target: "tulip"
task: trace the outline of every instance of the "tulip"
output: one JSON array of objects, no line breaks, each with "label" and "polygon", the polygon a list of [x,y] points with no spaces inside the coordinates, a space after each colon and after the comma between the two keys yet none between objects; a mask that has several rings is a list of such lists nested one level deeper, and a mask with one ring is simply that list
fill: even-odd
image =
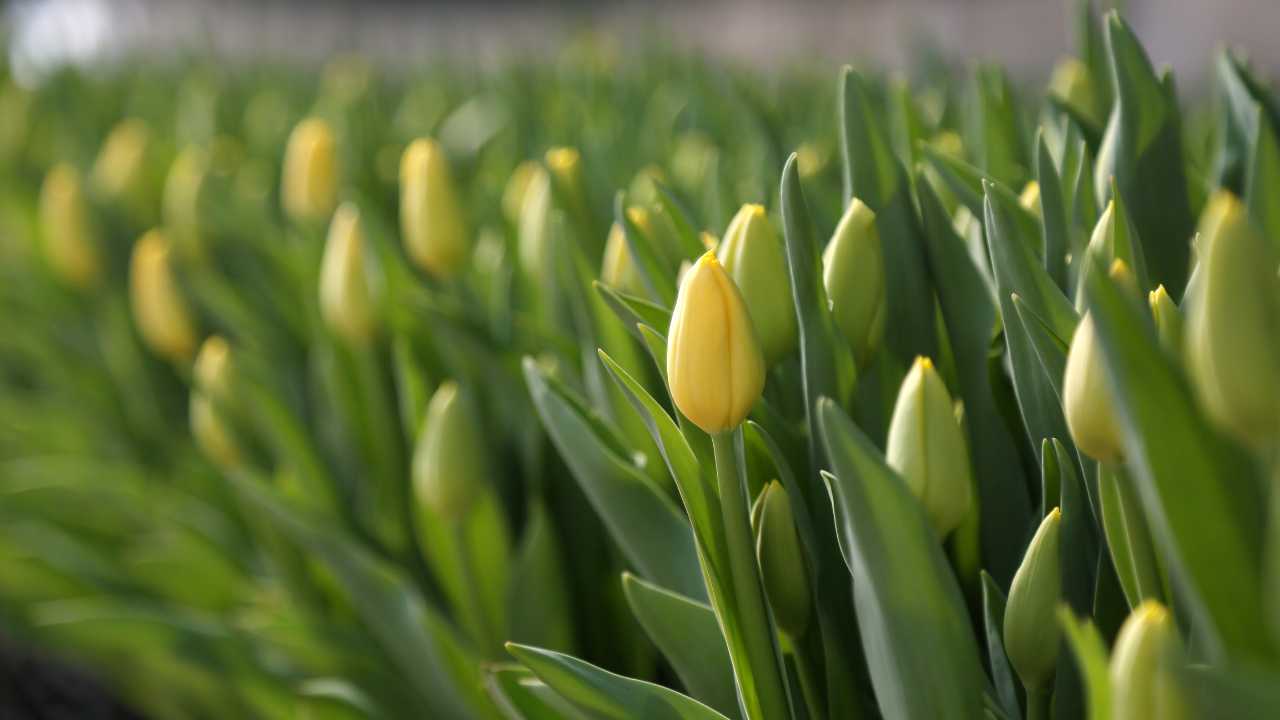
[{"label": "tulip", "polygon": [[186,362],[193,355],[197,342],[195,324],[186,300],[181,293],[171,265],[170,246],[166,238],[156,229],[143,235],[135,244],[131,258],[129,279],[131,308],[139,331],[148,347],[156,354],[176,362]]},{"label": "tulip", "polygon": [[1048,684],[1055,670],[1058,654],[1059,634],[1056,611],[1061,598],[1061,577],[1059,553],[1059,531],[1061,512],[1055,507],[1041,522],[1011,583],[1003,625],[1005,649],[1010,662],[1027,688],[1029,696],[1037,696],[1051,688]]},{"label": "tulip", "polygon": [[409,145],[402,157],[400,167],[400,217],[403,240],[408,255],[421,269],[438,277],[451,276],[466,261],[470,248],[464,214],[459,202],[447,158],[437,142],[427,139],[418,139]]},{"label": "tulip", "polygon": [[969,458],[962,429],[955,417],[952,399],[929,358],[918,357],[901,385],[890,423],[886,445],[886,461],[903,479],[924,510],[938,536],[945,537],[961,523],[969,512],[972,501],[972,484]]},{"label": "tulip", "polygon": [[320,270],[319,300],[322,318],[332,331],[354,345],[367,344],[375,333],[377,324],[374,301],[365,264],[363,232],[361,228],[359,211],[353,203],[345,203],[335,212],[329,231]]},{"label": "tulip", "polygon": [[746,417],[761,395],[765,377],[764,359],[745,301],[732,279],[718,261],[714,252],[709,251],[684,275],[672,315],[668,336],[666,363],[671,396],[676,407],[692,422],[709,434],[715,435],[737,427]]},{"label": "tulip", "polygon": [[328,122],[314,117],[301,120],[290,135],[284,159],[281,192],[282,204],[287,215],[296,222],[309,224],[322,222],[330,216],[336,203],[338,176],[336,139]]},{"label": "tulip", "polygon": [[209,160],[207,153],[196,147],[188,147],[179,153],[170,168],[164,187],[162,202],[162,215],[167,231],[178,246],[193,249],[199,246],[201,226],[201,196],[208,170]]},{"label": "tulip", "polygon": [[225,402],[232,397],[231,386],[231,348],[226,339],[219,335],[210,335],[202,344],[194,362],[192,375],[196,389],[220,402]]},{"label": "tulip", "polygon": [[523,196],[517,229],[518,253],[521,267],[530,278],[545,280],[550,236],[550,216],[553,206],[553,197],[550,177],[544,168],[538,166],[529,180]]},{"label": "tulip", "polygon": [[1087,256],[1079,274],[1077,294],[1077,310],[1083,310],[1085,295],[1084,289],[1090,266],[1088,257],[1097,258],[1109,267],[1117,260],[1123,261],[1135,276],[1133,283],[1136,288],[1143,288],[1147,276],[1141,244],[1124,208],[1113,198],[1097,221],[1086,249]]},{"label": "tulip", "polygon": [[793,638],[800,638],[808,624],[811,610],[810,590],[803,551],[796,528],[788,494],[779,482],[773,481],[765,486],[758,501],[759,510],[756,525],[756,552],[766,596],[779,627]]},{"label": "tulip", "polygon": [[104,197],[118,199],[135,192],[143,178],[146,155],[150,139],[150,132],[146,124],[134,117],[122,121],[113,128],[105,140],[94,163],[92,177],[94,188]]},{"label": "tulip", "polygon": [[[1073,441],[1080,450],[1090,457],[1103,462],[1115,462],[1121,458],[1123,451],[1123,440],[1113,394],[1108,381],[1102,353],[1091,313],[1087,312],[1077,326],[1068,351],[1062,386],[1064,415]],[[1136,293],[1136,282],[1124,261],[1118,259],[1112,264],[1111,275],[1128,293]]]},{"label": "tulip", "polygon": [[55,275],[70,286],[83,289],[96,285],[101,274],[101,259],[97,241],[89,226],[88,210],[79,174],[69,164],[58,164],[49,170],[42,185],[39,202],[39,219],[42,232],[44,256]]},{"label": "tulip", "polygon": [[852,348],[858,368],[866,367],[883,338],[885,315],[885,273],[881,243],[875,222],[875,213],[856,197],[847,208],[823,254],[824,283],[836,324]]},{"label": "tulip", "polygon": [[412,465],[413,486],[416,499],[443,521],[455,524],[465,519],[488,481],[487,459],[489,451],[471,398],[453,381],[447,381],[437,389],[429,402],[425,420],[416,445]]},{"label": "tulip", "polygon": [[1082,118],[1098,127],[1103,125],[1105,118],[1092,80],[1087,66],[1077,58],[1069,57],[1060,61],[1054,68],[1049,85],[1049,94]]},{"label": "tulip", "polygon": [[1182,347],[1183,331],[1183,320],[1181,312],[1166,290],[1163,283],[1148,294],[1148,301],[1156,327],[1158,337],[1162,346],[1171,352],[1179,353]]},{"label": "tulip", "polygon": [[625,231],[620,223],[614,223],[610,229],[604,251],[601,274],[601,280],[606,284],[629,293],[638,294],[643,293],[644,287],[626,241]]},{"label": "tulip", "polygon": [[235,468],[241,464],[242,454],[238,445],[219,412],[209,398],[199,391],[193,391],[190,397],[189,419],[192,436],[202,453],[217,466],[226,469]]},{"label": "tulip", "polygon": [[537,162],[530,160],[526,160],[518,165],[513,171],[504,188],[501,200],[501,206],[503,214],[511,225],[516,227],[519,223],[521,212],[527,191],[531,186],[531,181],[543,170]]},{"label": "tulip", "polygon": [[1178,674],[1186,661],[1182,642],[1170,611],[1157,601],[1147,600],[1135,609],[1125,621],[1116,639],[1110,662],[1112,717],[1116,720],[1144,720],[1148,718],[1160,718],[1164,720],[1180,720],[1194,716]]},{"label": "tulip", "polygon": [[796,347],[798,330],[785,254],[782,244],[761,205],[748,204],[743,206],[730,223],[716,251],[720,262],[739,288],[745,288],[744,297],[767,365],[772,366]]},{"label": "tulip", "polygon": [[1206,208],[1199,228],[1200,252],[1199,286],[1186,323],[1187,366],[1202,404],[1210,418],[1248,444],[1266,445],[1280,435],[1280,278],[1277,274],[1277,263],[1265,239],[1251,226],[1245,206],[1234,196],[1224,191],[1215,194]]},{"label": "tulip", "polygon": [[1040,195],[1040,187],[1038,181],[1032,180],[1026,183],[1022,192],[1019,197],[1019,204],[1038,218],[1042,218],[1042,209]]}]

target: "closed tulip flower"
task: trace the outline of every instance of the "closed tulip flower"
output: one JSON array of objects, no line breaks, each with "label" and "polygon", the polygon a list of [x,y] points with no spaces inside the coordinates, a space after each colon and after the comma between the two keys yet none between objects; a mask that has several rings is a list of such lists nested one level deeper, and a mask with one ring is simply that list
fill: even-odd
[{"label": "closed tulip flower", "polygon": [[836,324],[851,346],[857,366],[862,369],[870,362],[883,337],[885,317],[885,285],[883,253],[873,211],[856,197],[847,208],[823,254],[824,283]]},{"label": "closed tulip flower", "polygon": [[625,232],[621,224],[615,223],[611,226],[606,243],[602,263],[601,280],[606,284],[628,293],[639,294],[643,292],[644,287],[626,241]]},{"label": "closed tulip flower", "polygon": [[[1102,353],[1091,313],[1086,313],[1077,326],[1068,351],[1062,386],[1062,398],[1064,414],[1072,440],[1080,450],[1090,457],[1103,462],[1116,462],[1121,458],[1123,451],[1123,439],[1112,390],[1107,379]],[[1117,260],[1113,265],[1111,274],[1128,292],[1136,290],[1132,276],[1123,261]]]},{"label": "closed tulip flower", "polygon": [[1061,512],[1055,507],[1041,522],[1011,583],[1003,626],[1005,647],[1009,660],[1031,695],[1038,695],[1052,688],[1048,684],[1054,674],[1058,655],[1059,633],[1056,612],[1061,599],[1061,565],[1059,556]]},{"label": "closed tulip flower", "polygon": [[359,210],[352,203],[344,203],[337,211],[330,226],[320,272],[319,302],[322,317],[330,329],[350,343],[358,345],[368,343],[376,331],[376,319],[375,304],[365,263],[364,236],[361,226]]},{"label": "closed tulip flower", "polygon": [[88,209],[78,171],[68,164],[58,164],[49,170],[42,185],[39,203],[39,216],[44,255],[51,269],[58,278],[72,287],[87,288],[96,284],[101,274],[101,259],[98,244],[89,224]]},{"label": "closed tulip flower", "polygon": [[190,360],[196,348],[197,338],[195,323],[187,302],[181,292],[171,264],[170,246],[165,236],[155,229],[145,234],[135,243],[131,258],[129,279],[131,308],[139,331],[149,348],[158,355],[176,362],[184,362]]},{"label": "closed tulip flower", "polygon": [[198,147],[188,147],[178,154],[171,167],[165,183],[162,200],[162,215],[167,231],[179,247],[191,250],[199,247],[201,239],[201,197],[208,169],[208,154]]},{"label": "closed tulip flower", "polygon": [[412,463],[413,486],[416,499],[441,519],[455,524],[465,518],[488,481],[488,450],[472,399],[455,381],[446,381],[436,390],[429,403],[422,430],[417,442]]},{"label": "closed tulip flower", "polygon": [[337,202],[338,170],[337,145],[333,131],[327,122],[315,117],[300,121],[289,137],[284,160],[281,193],[283,207],[289,217],[299,223],[319,223],[329,218]]},{"label": "closed tulip flower", "polygon": [[471,248],[464,215],[460,205],[448,161],[442,148],[434,140],[420,139],[410,144],[403,154],[400,169],[400,215],[402,236],[408,256],[422,269],[438,277],[451,276],[466,260]]},{"label": "closed tulip flower", "polygon": [[970,464],[963,431],[956,419],[951,397],[929,358],[919,357],[901,385],[890,423],[886,446],[886,460],[902,477],[913,494],[920,502],[939,537],[945,537],[961,523],[970,510],[972,496]]},{"label": "closed tulip flower", "polygon": [[1194,716],[1178,675],[1186,661],[1183,645],[1173,618],[1168,609],[1156,601],[1148,600],[1135,609],[1125,621],[1116,639],[1110,662],[1112,717],[1116,720],[1144,720],[1148,718],[1160,718],[1164,720],[1180,720]]},{"label": "closed tulip flower", "polygon": [[773,365],[795,348],[797,340],[797,321],[792,298],[786,258],[781,241],[761,205],[749,204],[743,206],[730,223],[716,250],[719,261],[743,293],[767,365]]},{"label": "closed tulip flower", "polygon": [[105,139],[93,166],[92,179],[95,189],[106,198],[117,199],[135,193],[143,179],[147,151],[150,141],[150,132],[146,124],[134,117],[122,121],[115,126]]},{"label": "closed tulip flower", "polygon": [[756,552],[766,596],[780,628],[794,638],[802,636],[810,618],[810,590],[803,552],[795,524],[790,500],[786,491],[778,481],[771,481],[762,491],[756,528]]},{"label": "closed tulip flower", "polygon": [[1161,345],[1168,350],[1175,353],[1180,353],[1182,347],[1183,331],[1183,320],[1181,312],[1166,290],[1163,284],[1148,294],[1148,301]]},{"label": "closed tulip flower", "polygon": [[718,434],[737,427],[746,417],[761,395],[765,377],[764,360],[746,304],[736,285],[718,261],[714,252],[708,251],[683,277],[669,328],[666,362],[671,396],[677,408],[696,425],[709,434]]}]

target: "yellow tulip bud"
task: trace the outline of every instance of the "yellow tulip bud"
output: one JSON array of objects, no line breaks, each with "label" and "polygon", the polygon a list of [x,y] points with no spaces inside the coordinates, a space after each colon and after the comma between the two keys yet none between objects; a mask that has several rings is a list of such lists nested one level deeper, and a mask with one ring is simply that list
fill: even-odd
[{"label": "yellow tulip bud", "polygon": [[708,251],[683,277],[669,328],[666,363],[671,397],[677,408],[692,422],[709,434],[717,434],[737,427],[746,417],[761,395],[765,378],[764,360],[746,304],[738,289],[712,252]]},{"label": "yellow tulip bud", "polygon": [[153,352],[176,362],[184,362],[190,359],[195,350],[197,339],[195,324],[186,300],[182,295],[172,268],[169,243],[157,229],[143,235],[135,244],[132,252],[129,277],[131,306],[136,325],[144,341]]},{"label": "yellow tulip bud", "polygon": [[451,276],[466,261],[470,248],[464,214],[459,202],[447,158],[437,142],[427,139],[419,139],[410,144],[403,155],[400,167],[400,218],[404,244],[409,257],[422,269],[438,277]]},{"label": "yellow tulip bud", "polygon": [[677,138],[670,165],[674,179],[686,189],[701,188],[709,171],[716,161],[718,152],[715,146],[706,135],[698,131],[688,131]]},{"label": "yellow tulip bud", "polygon": [[939,537],[945,537],[960,524],[968,513],[972,502],[972,483],[969,457],[962,428],[956,420],[952,400],[941,378],[928,358],[918,357],[901,385],[890,423],[886,445],[886,461],[897,471],[924,509]]},{"label": "yellow tulip bud", "polygon": [[1060,61],[1054,68],[1049,85],[1049,94],[1097,126],[1101,126],[1105,119],[1087,66],[1077,58],[1069,57]]},{"label": "yellow tulip bud", "polygon": [[1061,576],[1059,552],[1060,509],[1054,508],[1041,522],[1011,583],[1003,626],[1005,647],[1009,660],[1027,688],[1044,688],[1054,673],[1058,655],[1059,633],[1056,612],[1061,599]]},{"label": "yellow tulip bud", "polygon": [[505,187],[501,200],[502,211],[507,220],[514,226],[518,225],[526,194],[531,185],[531,181],[543,170],[536,161],[528,160],[519,164],[513,171]]},{"label": "yellow tulip bud", "polygon": [[193,377],[195,386],[198,391],[222,403],[232,398],[231,385],[231,350],[230,345],[225,338],[219,335],[210,335],[201,345],[193,366]]},{"label": "yellow tulip bud", "polygon": [[146,154],[150,139],[149,128],[139,119],[132,118],[121,121],[113,128],[105,140],[95,161],[92,174],[94,188],[105,197],[115,199],[135,192],[143,177]]},{"label": "yellow tulip bud", "polygon": [[1180,353],[1182,348],[1183,328],[1183,319],[1180,311],[1162,284],[1148,294],[1148,301],[1161,345],[1171,352]]},{"label": "yellow tulip bud", "polygon": [[1116,260],[1123,261],[1130,276],[1125,282],[1136,292],[1141,284],[1138,278],[1145,278],[1145,261],[1142,255],[1142,250],[1134,229],[1130,224],[1127,216],[1113,198],[1097,221],[1085,251],[1087,255],[1079,276],[1076,298],[1077,310],[1083,310],[1085,295],[1084,288],[1091,266],[1088,258],[1097,258],[1110,268]]},{"label": "yellow tulip bud", "polygon": [[238,445],[217,409],[207,396],[197,390],[191,393],[189,409],[189,419],[192,436],[197,445],[207,458],[216,465],[224,469],[236,468],[241,462],[242,454]]},{"label": "yellow tulip bud", "polygon": [[177,246],[192,249],[200,246],[201,214],[201,194],[209,168],[208,155],[201,149],[193,146],[185,149],[175,158],[165,182],[162,201],[162,215],[167,231]]},{"label": "yellow tulip bud", "polygon": [[465,518],[488,481],[487,448],[472,399],[454,381],[447,381],[438,388],[429,402],[426,417],[416,445],[412,466],[414,492],[416,499],[444,521],[457,523]]},{"label": "yellow tulip bud", "polygon": [[1247,443],[1264,444],[1280,436],[1280,278],[1277,274],[1277,263],[1265,239],[1251,226],[1244,204],[1228,192],[1220,191],[1210,199],[1200,223],[1200,260],[1198,293],[1189,310],[1186,329],[1187,367],[1205,410],[1212,419]]},{"label": "yellow tulip bud", "polygon": [[322,317],[330,329],[350,343],[360,345],[368,343],[375,333],[377,323],[373,297],[365,264],[364,238],[358,209],[351,203],[343,203],[335,213],[328,234],[320,271],[319,302]]},{"label": "yellow tulip bud", "polygon": [[550,175],[539,165],[525,190],[517,228],[518,252],[521,266],[529,277],[537,279],[545,279],[548,247],[550,236],[549,226],[553,200]]},{"label": "yellow tulip bud", "polygon": [[283,166],[281,193],[283,208],[289,217],[298,223],[319,223],[330,217],[336,203],[338,182],[337,147],[334,133],[327,122],[315,117],[302,120],[293,130],[288,140]]},{"label": "yellow tulip bud", "polygon": [[1112,717],[1116,720],[1142,720],[1148,718],[1175,720],[1192,717],[1188,699],[1178,675],[1186,661],[1182,642],[1172,616],[1168,609],[1155,600],[1147,600],[1134,610],[1126,620],[1117,636],[1110,663]]},{"label": "yellow tulip bud", "polygon": [[643,293],[644,287],[626,241],[625,232],[622,226],[615,222],[610,229],[604,251],[601,274],[601,280],[606,284],[629,293],[638,294]]},{"label": "yellow tulip bud", "polygon": [[746,204],[733,218],[716,250],[718,259],[739,288],[746,289],[743,294],[767,365],[771,367],[796,347],[798,331],[785,253],[781,242],[762,205]]},{"label": "yellow tulip bud", "polygon": [[544,157],[546,165],[559,189],[563,193],[562,200],[573,212],[585,212],[586,198],[581,155],[577,149],[569,147],[556,147],[548,150]]},{"label": "yellow tulip bud", "polygon": [[1042,218],[1042,209],[1040,199],[1040,186],[1037,181],[1031,180],[1026,183],[1022,192],[1019,197],[1019,204],[1038,218]]},{"label": "yellow tulip bud", "polygon": [[765,486],[758,501],[759,507],[756,525],[756,551],[765,594],[779,627],[794,639],[802,636],[810,620],[811,602],[808,574],[805,569],[805,560],[787,492],[776,479]]},{"label": "yellow tulip bud", "polygon": [[[1108,380],[1091,313],[1086,313],[1079,323],[1072,338],[1064,371],[1062,400],[1065,418],[1073,441],[1082,452],[1099,461],[1116,462],[1123,453],[1123,439],[1111,389]],[[1112,264],[1110,275],[1127,293],[1137,294],[1136,280],[1125,262],[1117,258]]]},{"label": "yellow tulip bud", "polygon": [[97,241],[90,229],[87,205],[78,172],[69,164],[59,164],[50,169],[42,185],[39,205],[44,255],[51,269],[64,282],[76,288],[86,288],[97,284],[101,271],[101,260]]},{"label": "yellow tulip bud", "polygon": [[661,168],[655,165],[648,165],[636,173],[628,189],[627,197],[629,201],[642,205],[656,204],[660,198],[654,181],[665,182],[665,176]]},{"label": "yellow tulip bud", "polygon": [[859,369],[866,367],[883,338],[885,315],[885,275],[882,248],[875,221],[875,213],[856,197],[847,208],[823,254],[824,283],[836,324],[850,344]]}]

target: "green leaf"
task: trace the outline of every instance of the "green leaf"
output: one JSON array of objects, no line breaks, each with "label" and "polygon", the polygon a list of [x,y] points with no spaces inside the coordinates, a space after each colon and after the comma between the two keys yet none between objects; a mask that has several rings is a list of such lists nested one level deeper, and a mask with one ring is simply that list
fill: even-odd
[{"label": "green leaf", "polygon": [[1280,136],[1280,130],[1271,116],[1258,107],[1256,111],[1257,121],[1256,135],[1252,143],[1245,184],[1245,197],[1251,216],[1271,242],[1277,253],[1280,253],[1280,204],[1275,199],[1280,196]]},{"label": "green leaf", "polygon": [[1019,124],[1013,90],[1005,71],[999,66],[987,64],[976,68],[973,80],[973,114],[974,126],[969,134],[973,141],[974,151],[987,175],[1003,183],[1020,185],[1027,177],[1029,169],[1025,144]]},{"label": "green leaf", "polygon": [[598,281],[593,281],[593,286],[621,322],[634,337],[645,342],[636,325],[643,323],[655,327],[669,328],[671,314],[670,310],[648,300],[631,295]]},{"label": "green leaf", "polygon": [[[825,476],[835,511],[841,549],[854,579],[855,607],[876,699],[884,716],[900,718],[974,718],[982,715],[985,680],[961,591],[927,518],[903,481],[885,464],[877,449],[829,399],[819,401],[818,426],[835,473]],[[933,678],[929,683],[920,683],[922,677]]]},{"label": "green leaf", "polygon": [[543,426],[623,553],[641,574],[689,596],[700,597],[702,582],[691,532],[683,514],[643,473],[621,457],[616,449],[600,437],[580,405],[570,400],[565,389],[553,382],[531,357],[524,362],[525,378]]},{"label": "green leaf", "polygon": [[619,191],[615,198],[614,205],[615,222],[622,226],[627,246],[643,283],[655,299],[660,303],[669,307],[674,303],[676,291],[672,273],[664,266],[659,251],[650,245],[648,238],[628,217],[623,193]]},{"label": "green leaf", "polygon": [[[910,184],[901,163],[892,152],[862,77],[847,66],[842,70],[839,88],[840,134],[844,173],[844,201],[846,205],[856,196],[876,213],[876,223],[883,246],[886,277],[886,307],[885,344],[902,367],[917,355],[937,358],[937,339],[934,332],[934,303],[925,268],[919,224],[910,195]],[[787,194],[788,176],[784,169],[784,199]],[[798,176],[793,183],[798,191]]]},{"label": "green leaf", "polygon": [[578,710],[525,667],[511,663],[490,666],[485,678],[486,690],[505,717],[511,720],[587,720],[587,716]]},{"label": "green leaf", "polygon": [[1049,276],[1058,288],[1067,291],[1066,257],[1070,250],[1069,230],[1061,180],[1042,131],[1037,142],[1037,178],[1040,188],[1040,201],[1042,218],[1043,256],[1044,266]]},{"label": "green leaf", "polygon": [[571,656],[534,647],[508,643],[508,651],[555,691],[591,718],[625,720],[641,717],[657,720],[717,720],[726,717],[691,698],[659,685],[614,674]]},{"label": "green leaf", "polygon": [[1194,690],[1198,700],[1198,707],[1206,712],[1210,708],[1214,717],[1262,718],[1271,716],[1280,705],[1280,676],[1273,670],[1264,669],[1253,665],[1237,665],[1224,668],[1197,664],[1183,670],[1182,679]]},{"label": "green leaf", "polygon": [[1078,619],[1069,608],[1064,606],[1058,610],[1058,619],[1084,681],[1088,705],[1088,719],[1093,720],[1109,720],[1111,713],[1111,693],[1107,647],[1095,624],[1087,618]]},{"label": "green leaf", "polygon": [[530,505],[524,532],[512,570],[507,601],[511,639],[567,652],[575,651],[572,601],[561,558],[561,549],[552,519],[542,502],[535,500]]},{"label": "green leaf", "polygon": [[635,617],[672,666],[691,696],[731,718],[739,717],[739,709],[733,672],[727,648],[716,617],[711,607],[624,573],[622,581],[625,595]]},{"label": "green leaf", "polygon": [[1088,274],[1088,298],[1111,387],[1125,389],[1115,395],[1128,463],[1157,546],[1185,587],[1186,603],[1211,657],[1271,656],[1264,627],[1259,573],[1264,503],[1247,464],[1220,439],[1198,411],[1186,381],[1159,346],[1152,327],[1099,266]]},{"label": "green leaf", "polygon": [[947,187],[966,208],[976,217],[982,217],[984,191],[982,185],[984,177],[981,169],[941,151],[927,143],[920,148],[923,156],[934,168]]},{"label": "green leaf", "polygon": [[1010,665],[1004,648],[1003,631],[1006,597],[992,577],[985,571],[981,571],[983,615],[989,667],[997,697],[1006,715],[1011,718],[1021,718],[1020,685],[1017,681]]},{"label": "green leaf", "polygon": [[652,183],[658,194],[658,202],[663,211],[669,216],[676,231],[684,256],[688,259],[696,258],[706,250],[699,239],[692,216],[684,202],[677,196],[673,190],[660,180],[654,179]]},{"label": "green leaf", "polygon": [[1031,503],[1015,440],[996,407],[988,364],[992,336],[998,317],[986,283],[951,224],[928,179],[920,175],[917,184],[924,225],[929,270],[939,296],[939,304],[955,360],[960,395],[963,399],[977,485],[983,564],[999,583],[1007,586],[1022,559],[1021,549],[1006,539],[1026,533],[1031,521]]},{"label": "green leaf", "polygon": [[433,637],[427,623],[430,610],[409,583],[397,573],[347,541],[345,534],[290,508],[252,479],[238,476],[230,478],[236,491],[250,506],[271,520],[273,525],[331,571],[349,597],[357,613],[375,639],[395,662],[405,678],[419,694],[424,708],[444,717],[470,717],[474,714],[451,683],[441,653],[440,641]]},{"label": "green leaf", "polygon": [[[1060,548],[1061,590],[1063,603],[1075,612],[1087,616],[1091,609],[1094,589],[1094,570],[1098,554],[1090,504],[1074,455],[1060,440],[1046,440],[1042,454],[1045,474],[1057,473],[1057,492],[1046,493],[1045,512],[1051,510],[1050,502],[1056,502],[1061,509]],[[1053,698],[1055,717],[1080,717],[1083,713],[1083,680],[1065,645],[1059,651]]]}]

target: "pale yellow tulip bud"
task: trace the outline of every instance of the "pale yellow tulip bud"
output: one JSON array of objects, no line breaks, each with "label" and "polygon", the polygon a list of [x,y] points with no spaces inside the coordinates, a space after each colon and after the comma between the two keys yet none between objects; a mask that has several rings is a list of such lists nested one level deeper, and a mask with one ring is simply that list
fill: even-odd
[{"label": "pale yellow tulip bud", "polygon": [[101,273],[101,260],[98,244],[89,224],[89,212],[79,175],[73,167],[67,164],[59,164],[50,169],[42,185],[40,197],[39,216],[42,233],[44,256],[55,275],[68,285],[82,289],[96,285]]},{"label": "pale yellow tulip bud", "polygon": [[197,332],[187,301],[181,292],[171,264],[171,251],[168,241],[157,229],[143,235],[135,244],[132,253],[129,276],[131,309],[140,334],[147,345],[156,354],[176,362],[184,362],[190,360],[196,348]]},{"label": "pale yellow tulip bud", "polygon": [[513,171],[504,189],[501,201],[502,211],[507,220],[514,226],[519,225],[521,210],[524,203],[526,193],[529,188],[534,177],[542,171],[541,167],[536,161],[528,160],[519,164]]},{"label": "pale yellow tulip bud", "polygon": [[796,528],[788,493],[776,479],[766,485],[758,502],[758,518],[755,524],[756,538],[756,551],[764,590],[779,627],[793,638],[801,638],[809,622],[811,611],[811,595],[802,547]]},{"label": "pale yellow tulip bud", "polygon": [[238,445],[223,418],[209,398],[197,390],[190,394],[189,419],[192,436],[202,453],[213,463],[223,469],[235,468],[241,464],[242,454]]},{"label": "pale yellow tulip bud", "polygon": [[400,169],[400,212],[402,236],[408,256],[422,269],[438,277],[451,277],[466,261],[471,248],[463,210],[459,203],[448,160],[439,144],[429,139],[419,139],[410,144],[403,154]]},{"label": "pale yellow tulip bud", "polygon": [[885,273],[882,247],[875,220],[875,213],[856,197],[848,206],[823,254],[824,282],[831,309],[837,325],[852,349],[857,366],[862,369],[870,362],[883,337],[885,317]]},{"label": "pale yellow tulip bud", "polygon": [[201,245],[201,196],[209,166],[208,154],[200,148],[192,146],[185,149],[175,158],[165,182],[162,200],[162,216],[168,233],[178,247],[193,250]]},{"label": "pale yellow tulip bud", "polygon": [[677,408],[692,422],[709,434],[717,434],[735,428],[745,419],[762,394],[765,377],[764,360],[746,304],[740,292],[713,253],[709,251],[684,275],[673,312],[669,330],[666,363],[671,397]]},{"label": "pale yellow tulip bud", "polygon": [[319,298],[321,314],[327,326],[335,333],[354,345],[366,344],[374,337],[377,323],[373,297],[365,262],[364,236],[361,226],[359,211],[353,203],[345,203],[335,212],[328,234],[320,272]]},{"label": "pale yellow tulip bud", "polygon": [[518,252],[521,266],[530,278],[545,279],[548,247],[550,239],[550,214],[553,207],[553,199],[550,176],[541,166],[537,166],[524,192],[517,230]]},{"label": "pale yellow tulip bud", "polygon": [[1183,320],[1181,312],[1168,293],[1163,284],[1159,286],[1148,294],[1148,301],[1161,345],[1171,352],[1180,354],[1183,342]]},{"label": "pale yellow tulip bud", "polygon": [[289,136],[284,160],[281,193],[283,207],[287,215],[296,222],[313,224],[322,222],[330,217],[337,201],[338,177],[337,143],[333,131],[328,123],[321,119],[312,117],[300,121]]},{"label": "pale yellow tulip bud", "polygon": [[196,389],[205,394],[222,402],[231,398],[231,374],[232,360],[230,343],[220,335],[210,335],[201,345],[194,362],[192,375]]},{"label": "pale yellow tulip bud", "polygon": [[1061,598],[1060,527],[1061,512],[1055,507],[1041,522],[1011,583],[1003,626],[1005,646],[1008,658],[1018,675],[1029,689],[1043,689],[1054,674],[1058,656],[1059,632],[1056,614]]},{"label": "pale yellow tulip bud", "polygon": [[143,178],[146,154],[150,140],[150,132],[145,123],[135,117],[121,121],[113,128],[105,140],[95,161],[92,173],[93,187],[106,198],[117,199],[136,191]]},{"label": "pale yellow tulip bud", "polygon": [[1019,204],[1038,218],[1042,218],[1041,196],[1039,182],[1032,180],[1027,182],[1019,197]]},{"label": "pale yellow tulip bud", "polygon": [[1276,260],[1264,238],[1253,228],[1243,203],[1228,192],[1220,191],[1211,198],[1200,223],[1200,260],[1198,293],[1190,308],[1186,326],[1187,367],[1206,412],[1217,423],[1247,443],[1262,445],[1273,443],[1280,434],[1280,281]]},{"label": "pale yellow tulip bud", "polygon": [[773,366],[796,347],[798,331],[786,257],[782,243],[761,205],[749,204],[743,206],[730,223],[716,250],[719,261],[743,293],[767,366]]},{"label": "pale yellow tulip bud", "polygon": [[429,403],[425,420],[415,449],[412,468],[415,497],[440,518],[449,522],[459,522],[466,517],[488,482],[488,449],[472,398],[453,381],[446,381],[436,390]]},{"label": "pale yellow tulip bud", "polygon": [[952,400],[941,378],[928,358],[918,357],[901,385],[890,423],[886,445],[886,461],[898,473],[921,504],[939,537],[945,537],[959,525],[968,513],[972,502],[972,483],[969,457],[963,431],[955,416]]},{"label": "pale yellow tulip bud", "polygon": [[1054,68],[1049,85],[1049,94],[1076,112],[1085,119],[1100,127],[1105,119],[1087,66],[1077,58],[1069,57],[1060,61]]},{"label": "pale yellow tulip bud", "polygon": [[602,262],[601,279],[607,285],[632,294],[643,293],[644,287],[626,241],[625,232],[621,224],[615,223],[611,226],[606,243]]},{"label": "pale yellow tulip bud", "polygon": [[1113,720],[1144,720],[1148,718],[1160,718],[1164,720],[1182,720],[1193,716],[1186,691],[1182,686],[1179,674],[1186,662],[1183,645],[1173,618],[1169,610],[1155,600],[1147,600],[1134,610],[1126,620],[1117,636],[1110,662],[1111,706]]}]

